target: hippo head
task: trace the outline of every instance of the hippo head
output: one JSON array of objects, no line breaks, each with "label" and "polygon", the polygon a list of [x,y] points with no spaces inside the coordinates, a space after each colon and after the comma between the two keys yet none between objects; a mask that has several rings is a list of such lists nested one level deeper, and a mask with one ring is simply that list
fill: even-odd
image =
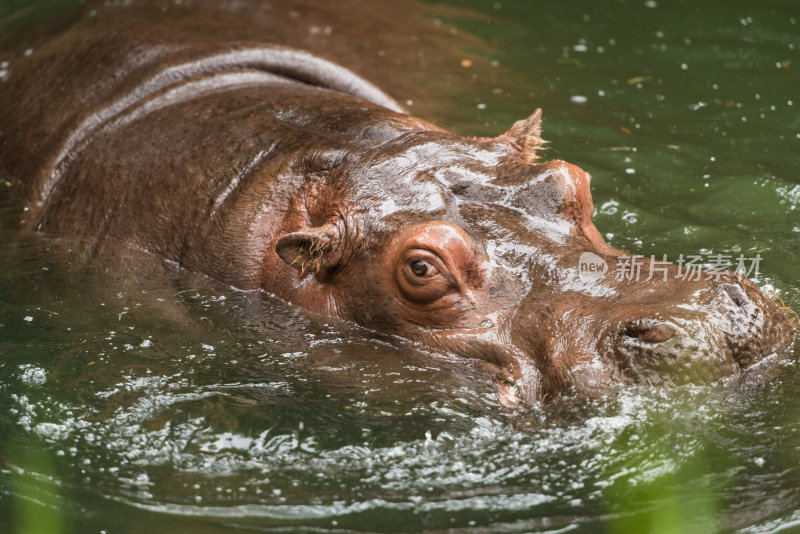
[{"label": "hippo head", "polygon": [[313,176],[284,221],[276,247],[277,256],[267,267],[292,287],[289,300],[304,307],[419,342],[424,346],[471,359],[495,378],[503,404],[544,399],[566,390],[596,392],[619,382],[699,383],[735,374],[791,342],[794,330],[785,312],[743,276],[724,270],[705,274],[651,258],[633,258],[607,245],[592,222],[593,209],[587,172],[562,161],[535,162],[541,118],[539,111],[498,138],[466,138],[453,135],[415,119],[395,119],[366,126],[357,120],[361,140],[356,148],[335,146],[306,158],[298,172]]}]

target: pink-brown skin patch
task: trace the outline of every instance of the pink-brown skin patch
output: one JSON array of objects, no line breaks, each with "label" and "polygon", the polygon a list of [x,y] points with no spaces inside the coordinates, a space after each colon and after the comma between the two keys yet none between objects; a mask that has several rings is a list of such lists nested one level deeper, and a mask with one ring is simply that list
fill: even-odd
[{"label": "pink-brown skin patch", "polygon": [[[81,20],[39,45],[32,56],[17,54],[0,96],[0,174],[9,177],[11,198],[19,198],[24,227],[52,235],[79,237],[94,254],[116,245],[148,252],[242,288],[266,290],[308,310],[416,341],[430,350],[460,356],[496,382],[500,404],[511,407],[572,392],[594,394],[623,383],[704,383],[733,375],[789,345],[796,331],[785,313],[747,279],[728,272],[713,280],[680,277],[676,265],[651,273],[645,264],[636,280],[615,277],[623,254],[607,245],[591,220],[594,211],[587,172],[564,161],[537,162],[541,139],[541,111],[494,138],[460,137],[405,113],[389,97],[356,76],[307,53],[256,41],[230,42],[226,34],[211,40],[170,30],[181,20],[179,11],[161,25],[132,17]],[[609,266],[606,275],[589,281],[579,276],[579,259],[589,251]]]}]

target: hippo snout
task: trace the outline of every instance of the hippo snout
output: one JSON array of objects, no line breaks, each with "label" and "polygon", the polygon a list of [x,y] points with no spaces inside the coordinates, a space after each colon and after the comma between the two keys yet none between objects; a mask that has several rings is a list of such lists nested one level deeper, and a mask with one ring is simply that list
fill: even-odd
[{"label": "hippo snout", "polygon": [[740,277],[737,283],[722,284],[720,288],[720,306],[718,311],[722,316],[722,323],[725,329],[725,337],[727,348],[732,358],[743,368],[748,368],[766,356],[789,346],[796,330],[785,310],[777,305],[772,299],[765,295],[748,279]]},{"label": "hippo snout", "polygon": [[534,373],[519,372],[518,391],[529,400],[552,398],[564,390],[594,396],[626,384],[664,385],[707,384],[728,377],[740,376],[746,369],[770,355],[788,348],[796,331],[785,311],[748,279],[731,272],[717,272],[715,280],[691,277],[621,283],[610,278],[594,286],[598,296],[591,296],[585,292],[543,292],[539,287],[522,300],[511,322],[510,336],[522,361],[521,368],[536,369]]},{"label": "hippo snout", "polygon": [[793,330],[784,311],[747,279],[731,274],[729,279],[708,287],[684,303],[676,303],[648,316],[621,322],[617,328],[608,332],[600,343],[606,359],[622,377],[636,382],[656,384],[666,383],[705,383],[729,376],[735,376],[770,354],[782,350],[790,344]]},{"label": "hippo snout", "polygon": [[606,354],[624,378],[639,383],[658,385],[665,383],[679,384],[708,382],[726,376],[739,373],[740,368],[725,352],[724,335],[709,324],[704,317],[671,317],[665,320],[642,319],[626,325],[610,339],[611,348]]}]

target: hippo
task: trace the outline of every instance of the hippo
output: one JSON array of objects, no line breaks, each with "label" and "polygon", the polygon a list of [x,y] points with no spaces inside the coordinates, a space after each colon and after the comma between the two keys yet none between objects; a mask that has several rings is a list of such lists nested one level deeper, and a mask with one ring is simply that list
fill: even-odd
[{"label": "hippo", "polygon": [[460,137],[411,114],[391,96],[355,72],[311,52],[262,39],[208,38],[181,42],[150,19],[111,18],[112,24],[85,16],[51,34],[32,50],[8,52],[9,66],[0,84],[0,169],[20,215],[20,228],[54,237],[78,239],[90,256],[113,250],[124,263],[127,250],[151,254],[239,288],[273,294],[305,310],[415,342],[430,352],[457,356],[494,380],[502,405],[534,403],[569,393],[603,392],[613,385],[704,383],[739,374],[772,353],[788,348],[796,331],[786,312],[741,274],[719,270],[712,276],[687,275],[680,264],[641,262],[637,276],[619,276],[637,259],[608,245],[592,221],[594,212],[588,172],[561,160],[541,161],[541,110],[494,137]]}]

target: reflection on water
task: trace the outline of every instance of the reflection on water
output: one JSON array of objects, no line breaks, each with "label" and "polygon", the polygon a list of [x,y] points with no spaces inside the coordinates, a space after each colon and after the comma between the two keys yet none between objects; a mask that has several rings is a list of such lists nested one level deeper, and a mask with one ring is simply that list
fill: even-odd
[{"label": "reflection on water", "polygon": [[[800,379],[791,355],[775,356],[745,378],[713,386],[629,390],[591,405],[569,402],[512,413],[500,408],[491,385],[458,362],[349,325],[327,323],[266,295],[242,292],[150,258],[129,267],[100,262],[87,272],[66,245],[35,237],[17,240],[5,229],[0,266],[0,529],[35,532],[229,531],[235,526],[256,531],[381,531],[525,532],[530,531],[699,532],[717,529],[775,533],[800,521],[799,427]],[[539,105],[545,109],[545,136],[553,142],[548,157],[562,157],[592,172],[598,227],[616,245],[639,254],[762,254],[762,284],[790,302],[800,294],[797,274],[799,102],[791,102],[797,86],[798,27],[789,5],[730,3],[716,8],[661,1],[569,4],[463,2],[464,11],[436,4],[427,20],[452,29],[454,44],[466,32],[470,48],[451,50],[454,71],[470,81],[457,91],[430,82],[433,97],[422,109],[442,109],[440,123],[466,133],[495,135]]]}]

